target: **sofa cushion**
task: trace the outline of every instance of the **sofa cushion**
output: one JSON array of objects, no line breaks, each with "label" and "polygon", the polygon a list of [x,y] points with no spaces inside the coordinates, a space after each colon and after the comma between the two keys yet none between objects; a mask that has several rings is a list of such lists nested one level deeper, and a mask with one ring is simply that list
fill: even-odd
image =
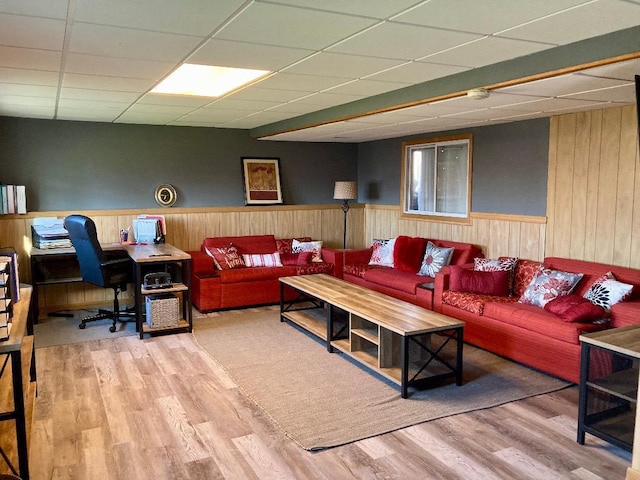
[{"label": "sofa cushion", "polygon": [[495,303],[513,303],[518,302],[516,298],[504,296],[495,296],[464,292],[456,292],[449,290],[443,291],[442,300],[443,303],[477,315],[483,315],[485,305],[490,302]]},{"label": "sofa cushion", "polygon": [[396,268],[379,267],[377,268],[371,268],[366,270],[363,277],[366,281],[401,291],[410,294],[415,295],[417,286],[425,283],[427,277],[418,275],[414,273],[403,271]]},{"label": "sofa cushion", "polygon": [[536,275],[539,269],[542,264],[537,261],[519,259],[515,270],[514,279],[514,296],[521,297],[528,286]]},{"label": "sofa cushion", "polygon": [[343,266],[343,274],[353,275],[361,278],[365,278],[364,277],[365,272],[373,267],[373,266],[362,264],[348,264]]},{"label": "sofa cushion", "polygon": [[281,262],[284,266],[289,265],[304,265],[310,263],[313,253],[311,252],[301,252],[299,253],[280,253]]},{"label": "sofa cushion", "polygon": [[[288,238],[286,239],[276,239],[276,251],[282,254],[292,254],[292,246],[293,238]],[[299,237],[295,239],[301,242],[307,242],[312,240],[311,237]]]},{"label": "sofa cushion", "polygon": [[525,290],[519,301],[521,303],[542,307],[550,301],[559,296],[569,294],[583,277],[583,273],[573,273],[541,267],[533,280]]},{"label": "sofa cushion", "polygon": [[234,245],[226,245],[228,246],[206,248],[206,252],[213,258],[215,266],[219,270],[227,270],[239,268],[243,268],[246,266],[242,257]]},{"label": "sofa cushion", "polygon": [[250,282],[277,279],[283,276],[289,276],[296,275],[297,266],[287,266],[285,267],[259,267],[224,270],[219,271],[221,284],[227,284],[245,282]]},{"label": "sofa cushion", "polygon": [[515,271],[519,259],[515,257],[500,257],[497,259],[475,258],[474,261],[474,270],[483,272],[500,271],[505,271],[509,272],[508,287],[508,294],[513,295]]},{"label": "sofa cushion", "polygon": [[215,247],[224,247],[231,244],[235,246],[240,254],[250,254],[259,253],[267,254],[277,251],[276,242],[273,235],[252,235],[248,236],[213,237],[204,239],[203,245],[203,249]]},{"label": "sofa cushion", "polygon": [[607,272],[594,281],[588,291],[584,294],[584,298],[596,305],[603,308],[606,311],[610,311],[612,306],[620,302],[627,300],[632,295],[633,285],[617,281],[613,272]]},{"label": "sofa cushion", "polygon": [[459,266],[450,266],[449,290],[456,292],[465,292],[496,296],[508,296],[508,287],[510,272],[505,270],[491,271],[475,271]]},{"label": "sofa cushion", "polygon": [[369,264],[390,267],[394,267],[394,249],[396,238],[390,239],[374,239],[372,245],[372,252]]},{"label": "sofa cushion", "polygon": [[312,252],[312,262],[322,262],[321,252],[323,241],[315,241],[303,242],[293,239],[292,246],[292,253],[308,252]]},{"label": "sofa cushion", "polygon": [[328,274],[332,274],[334,270],[334,264],[326,262],[312,262],[302,265],[298,265],[296,268],[296,274],[298,275],[321,274],[321,273]]},{"label": "sofa cushion", "polygon": [[416,237],[398,236],[395,241],[393,258],[394,262],[394,268],[404,271],[415,273],[419,271],[423,258],[427,243],[427,239]]},{"label": "sofa cushion", "polygon": [[547,303],[544,307],[545,310],[556,315],[566,322],[588,322],[602,319],[607,317],[605,310],[601,307],[594,304],[585,298],[581,296],[573,294],[568,294],[556,298]]},{"label": "sofa cushion", "polygon": [[281,267],[284,265],[281,263],[280,254],[277,252],[269,254],[243,254],[242,258],[244,262],[247,267]]},{"label": "sofa cushion", "polygon": [[448,248],[435,246],[431,241],[428,241],[425,250],[418,275],[433,277],[445,266],[449,265],[454,249],[451,247]]},{"label": "sofa cushion", "polygon": [[531,331],[537,332],[550,337],[573,344],[579,344],[579,337],[581,334],[604,329],[609,325],[605,324],[589,323],[574,323],[562,321],[560,318],[542,308],[517,302],[507,303],[509,304],[493,302],[485,305],[484,312],[484,316],[494,319]]}]

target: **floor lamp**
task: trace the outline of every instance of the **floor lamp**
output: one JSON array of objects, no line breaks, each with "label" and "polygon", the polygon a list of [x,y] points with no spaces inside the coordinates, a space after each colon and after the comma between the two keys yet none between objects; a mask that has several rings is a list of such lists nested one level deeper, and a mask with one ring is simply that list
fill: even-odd
[{"label": "floor lamp", "polygon": [[334,199],[343,200],[342,209],[344,213],[343,247],[343,249],[346,249],[347,221],[347,213],[350,207],[347,201],[357,199],[357,183],[352,181],[335,181],[334,195]]}]

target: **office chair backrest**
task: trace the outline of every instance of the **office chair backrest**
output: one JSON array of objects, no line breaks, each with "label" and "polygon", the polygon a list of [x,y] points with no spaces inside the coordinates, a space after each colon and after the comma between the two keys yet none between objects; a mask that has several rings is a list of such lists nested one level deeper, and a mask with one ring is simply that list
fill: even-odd
[{"label": "office chair backrest", "polygon": [[106,282],[101,265],[103,263],[105,256],[98,240],[95,224],[91,218],[81,215],[71,215],[65,218],[64,224],[69,233],[70,240],[76,252],[82,276],[84,281],[100,286],[106,286]]}]

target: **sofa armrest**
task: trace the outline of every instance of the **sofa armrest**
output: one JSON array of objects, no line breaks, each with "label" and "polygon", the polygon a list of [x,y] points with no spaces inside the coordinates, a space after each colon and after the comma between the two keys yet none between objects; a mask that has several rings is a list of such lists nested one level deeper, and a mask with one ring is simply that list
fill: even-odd
[{"label": "sofa armrest", "polygon": [[629,302],[624,302],[613,305],[611,309],[611,327],[621,327],[640,324],[640,301],[627,301]]},{"label": "sofa armrest", "polygon": [[321,255],[324,262],[335,264],[334,265],[333,275],[338,278],[342,279],[343,277],[344,254],[344,250],[340,249],[336,249],[323,247],[321,250]]},{"label": "sofa armrest", "polygon": [[[434,281],[433,304],[433,310],[440,313],[442,310],[442,299],[444,291],[449,290],[449,282],[451,267],[449,266],[445,266],[436,275]],[[474,269],[474,263],[467,263],[460,265],[456,265],[457,267],[461,267],[469,269]]]},{"label": "sofa armrest", "polygon": [[368,264],[371,258],[372,247],[364,249],[358,249],[344,250],[344,264],[347,265]]},{"label": "sofa armrest", "polygon": [[201,273],[213,273],[215,269],[212,258],[207,254],[201,251],[190,251],[186,253],[191,254],[191,260],[192,264],[191,268],[192,274]]}]

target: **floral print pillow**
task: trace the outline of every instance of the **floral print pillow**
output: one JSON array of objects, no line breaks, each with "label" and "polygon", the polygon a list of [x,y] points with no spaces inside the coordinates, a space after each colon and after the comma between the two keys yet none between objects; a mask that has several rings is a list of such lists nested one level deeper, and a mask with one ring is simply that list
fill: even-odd
[{"label": "floral print pillow", "polygon": [[550,301],[560,296],[570,294],[582,277],[583,273],[573,273],[554,270],[541,266],[533,280],[527,287],[519,300],[520,303],[533,305],[543,307]]},{"label": "floral print pillow", "polygon": [[369,264],[370,265],[376,265],[390,267],[394,267],[394,249],[396,238],[390,239],[374,239],[372,245],[373,249]]},{"label": "floral print pillow", "polygon": [[634,286],[617,281],[612,272],[608,272],[596,279],[584,296],[588,300],[592,303],[603,308],[606,311],[610,311],[612,306],[617,303],[624,301],[630,297]]}]

